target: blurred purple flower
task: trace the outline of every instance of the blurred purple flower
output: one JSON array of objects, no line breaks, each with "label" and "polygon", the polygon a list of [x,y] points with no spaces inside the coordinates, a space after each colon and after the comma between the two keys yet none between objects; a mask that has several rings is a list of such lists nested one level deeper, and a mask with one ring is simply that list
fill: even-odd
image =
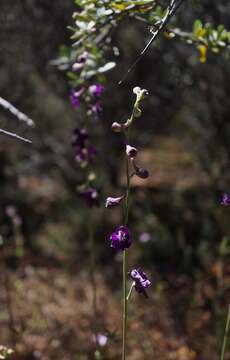
[{"label": "blurred purple flower", "polygon": [[224,206],[229,206],[230,204],[230,195],[226,193],[223,193],[222,196],[220,204]]},{"label": "blurred purple flower", "polygon": [[139,236],[139,241],[143,243],[146,243],[150,241],[151,240],[151,236],[150,233],[146,232],[142,232]]},{"label": "blurred purple flower", "polygon": [[91,110],[92,114],[93,114],[99,117],[102,113],[103,110],[102,105],[100,101],[97,101],[96,103],[91,106]]},{"label": "blurred purple flower", "polygon": [[75,128],[73,132],[72,141],[72,145],[75,146],[79,146],[83,147],[85,143],[89,136],[87,130],[83,128],[82,129],[76,128]]},{"label": "blurred purple flower", "polygon": [[74,146],[75,154],[75,158],[77,162],[82,163],[87,163],[87,162],[92,160],[96,155],[96,149],[93,145],[89,144],[87,144],[87,141],[89,137],[87,130],[83,128],[83,129],[76,128],[73,133],[72,140],[72,145]]},{"label": "blurred purple flower", "polygon": [[129,274],[130,278],[135,282],[135,290],[139,293],[143,293],[147,298],[147,294],[145,290],[149,287],[150,287],[151,283],[146,274],[139,268],[140,269],[133,269]]},{"label": "blurred purple flower", "polygon": [[80,106],[80,98],[84,91],[84,88],[79,89],[81,90],[75,91],[73,89],[70,93],[70,98],[72,106],[76,108]]},{"label": "blurred purple flower", "polygon": [[97,335],[93,335],[93,342],[97,343],[99,346],[103,347],[107,344],[108,338],[105,334],[98,333]]},{"label": "blurred purple flower", "polygon": [[77,72],[81,70],[82,70],[83,66],[84,68],[84,63],[82,62],[75,62],[72,66],[72,71]]},{"label": "blurred purple flower", "polygon": [[77,162],[81,163],[91,161],[95,158],[96,154],[96,148],[92,145],[87,146],[89,147],[83,146],[75,146],[75,158]]},{"label": "blurred purple flower", "polygon": [[8,205],[7,207],[6,205],[5,212],[7,215],[8,216],[12,218],[12,217],[16,216],[17,212],[16,207],[13,205]]},{"label": "blurred purple flower", "polygon": [[106,200],[105,206],[106,208],[110,208],[120,204],[124,198],[125,197],[123,194],[122,196],[114,198],[115,197],[108,197]]},{"label": "blurred purple flower", "polygon": [[95,84],[90,86],[89,87],[89,92],[92,96],[96,97],[100,97],[101,95],[104,91],[104,86],[103,86],[100,84]]},{"label": "blurred purple flower", "polygon": [[99,204],[99,196],[98,191],[94,188],[90,187],[88,188],[82,192],[81,191],[81,195],[85,202],[88,207],[91,208],[94,206],[98,206]]},{"label": "blurred purple flower", "polygon": [[130,232],[127,226],[120,226],[112,233],[110,237],[111,245],[114,249],[120,250],[124,250],[128,248],[129,248],[132,243],[132,240]]}]

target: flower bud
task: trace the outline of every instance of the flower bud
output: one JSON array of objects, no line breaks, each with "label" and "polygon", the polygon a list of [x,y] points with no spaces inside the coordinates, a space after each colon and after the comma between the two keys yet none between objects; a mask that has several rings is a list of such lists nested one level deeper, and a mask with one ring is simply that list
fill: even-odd
[{"label": "flower bud", "polygon": [[133,92],[137,97],[138,102],[139,101],[143,99],[148,95],[148,91],[146,89],[142,89],[139,87],[134,87]]},{"label": "flower bud", "polygon": [[114,132],[121,132],[123,128],[122,124],[118,123],[119,122],[114,122],[111,127]]},{"label": "flower bud", "polygon": [[142,179],[145,179],[149,177],[149,174],[148,170],[140,167],[135,163],[134,159],[132,159],[132,163],[135,170],[135,175]]},{"label": "flower bud", "polygon": [[79,55],[77,60],[79,61],[77,62],[84,63],[85,63],[88,57],[88,53],[89,52],[85,51],[80,55]]},{"label": "flower bud", "polygon": [[137,176],[142,179],[145,179],[149,177],[149,173],[147,169],[139,168],[139,169],[136,173]]},{"label": "flower bud", "polygon": [[128,157],[132,158],[136,157],[136,156],[138,152],[136,148],[129,145],[126,145],[126,153]]}]

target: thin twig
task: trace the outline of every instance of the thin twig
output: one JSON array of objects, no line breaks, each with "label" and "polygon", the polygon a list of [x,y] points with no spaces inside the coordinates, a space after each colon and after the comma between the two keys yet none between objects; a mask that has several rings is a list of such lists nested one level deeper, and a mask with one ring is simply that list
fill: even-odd
[{"label": "thin twig", "polygon": [[2,129],[0,129],[0,134],[3,134],[17,139],[28,143],[32,143],[32,141],[26,138],[20,136],[15,133],[10,132]]},{"label": "thin twig", "polygon": [[161,21],[157,29],[157,30],[154,31],[152,36],[133,64],[131,66],[123,77],[119,82],[118,84],[120,85],[122,84],[124,80],[137,64],[148,50],[152,44],[165,28],[175,13],[179,8],[185,0],[171,0],[165,15]]},{"label": "thin twig", "polygon": [[228,311],[226,325],[225,329],[223,342],[221,352],[220,360],[224,360],[225,353],[227,344],[227,340],[230,327],[230,303],[228,307]]},{"label": "thin twig", "polygon": [[21,121],[25,122],[27,126],[35,126],[35,125],[34,121],[25,114],[20,111],[14,106],[9,102],[1,97],[0,98],[0,106],[1,106],[5,109],[12,113],[13,115],[17,117],[19,121]]}]

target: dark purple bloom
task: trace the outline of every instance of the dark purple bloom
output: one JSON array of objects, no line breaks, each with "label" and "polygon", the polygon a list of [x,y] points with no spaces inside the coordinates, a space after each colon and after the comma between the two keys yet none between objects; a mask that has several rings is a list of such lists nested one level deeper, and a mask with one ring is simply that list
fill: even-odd
[{"label": "dark purple bloom", "polygon": [[103,110],[102,105],[100,101],[97,101],[96,103],[91,106],[91,112],[97,116],[100,116],[101,115]]},{"label": "dark purple bloom", "polygon": [[103,86],[100,84],[97,84],[89,86],[89,92],[92,96],[96,97],[100,97],[104,90],[104,86]]},{"label": "dark purple bloom", "polygon": [[80,98],[84,91],[84,88],[79,89],[81,90],[76,91],[72,90],[70,94],[70,98],[72,106],[76,108],[79,107],[80,103]]},{"label": "dark purple bloom", "polygon": [[89,136],[87,130],[83,128],[83,129],[76,128],[73,133],[72,140],[72,145],[74,146],[75,154],[75,160],[83,165],[85,165],[90,161],[96,156],[96,149],[93,145],[89,144],[88,145],[88,140]]},{"label": "dark purple bloom", "polygon": [[223,193],[222,195],[221,202],[220,204],[224,206],[229,206],[230,204],[230,195],[226,193]]},{"label": "dark purple bloom", "polygon": [[78,146],[83,147],[85,143],[85,141],[89,138],[87,130],[83,128],[83,129],[76,128],[75,130],[74,128],[72,139],[72,145],[74,146]]},{"label": "dark purple bloom", "polygon": [[125,197],[123,194],[122,196],[114,198],[115,197],[108,197],[106,200],[105,206],[106,208],[110,208],[114,206],[119,205],[124,198]]},{"label": "dark purple bloom", "polygon": [[91,160],[96,157],[97,152],[96,148],[92,145],[89,145],[87,149],[87,151],[88,159]]},{"label": "dark purple bloom", "polygon": [[89,147],[83,146],[84,147],[78,146],[76,146],[75,149],[75,158],[77,162],[82,163],[89,163],[87,162],[93,160],[93,159],[96,155],[96,148],[92,145],[87,146]]},{"label": "dark purple bloom", "polygon": [[135,285],[135,290],[139,293],[143,293],[146,297],[147,295],[145,290],[149,287],[150,287],[151,283],[146,274],[140,269],[133,269],[129,274],[130,278],[134,281]]},{"label": "dark purple bloom", "polygon": [[132,240],[130,232],[127,226],[120,226],[111,234],[110,239],[111,243],[111,247],[112,247],[118,250],[124,250],[130,247]]},{"label": "dark purple bloom", "polygon": [[81,193],[81,195],[85,202],[88,207],[90,208],[94,206],[98,206],[99,202],[99,196],[98,192],[95,188],[89,187]]}]

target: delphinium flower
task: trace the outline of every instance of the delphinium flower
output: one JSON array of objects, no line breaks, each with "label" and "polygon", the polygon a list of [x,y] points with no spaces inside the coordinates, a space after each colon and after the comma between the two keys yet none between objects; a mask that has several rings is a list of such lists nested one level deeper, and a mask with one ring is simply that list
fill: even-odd
[{"label": "delphinium flower", "polygon": [[127,249],[131,246],[132,242],[132,239],[129,228],[125,225],[126,226],[120,226],[112,233],[110,237],[111,247],[112,247],[117,250],[123,250]]},{"label": "delphinium flower", "polygon": [[226,193],[223,193],[222,196],[220,204],[224,206],[229,206],[230,204],[230,195]]},{"label": "delphinium flower", "polygon": [[141,113],[140,105],[142,101],[147,94],[147,90],[137,87],[132,90],[136,96],[136,99],[131,116],[127,121],[122,123],[118,122],[114,122],[112,125],[112,131],[120,133],[124,133],[126,146],[125,148],[126,162],[126,179],[127,183],[126,192],[126,196],[116,197],[107,197],[105,205],[107,208],[120,204],[124,197],[125,199],[123,225],[118,226],[113,232],[109,238],[111,246],[116,250],[119,250],[123,252],[123,315],[122,360],[126,360],[126,346],[127,330],[128,308],[128,302],[134,286],[136,291],[147,296],[146,290],[151,284],[145,273],[139,269],[134,269],[129,273],[129,277],[133,280],[133,282],[128,293],[127,284],[127,276],[128,272],[127,265],[127,249],[129,249],[132,243],[132,236],[129,227],[130,189],[131,191],[131,178],[135,175],[145,180],[149,175],[147,169],[144,169],[137,165],[136,159],[138,152],[135,146],[130,145],[130,129],[135,119],[140,117]]},{"label": "delphinium flower", "polygon": [[129,275],[132,280],[133,280],[135,289],[138,293],[142,293],[143,294],[147,297],[146,289],[150,287],[151,285],[151,283],[144,271],[143,272],[140,268],[138,269],[134,269],[129,272]]}]

